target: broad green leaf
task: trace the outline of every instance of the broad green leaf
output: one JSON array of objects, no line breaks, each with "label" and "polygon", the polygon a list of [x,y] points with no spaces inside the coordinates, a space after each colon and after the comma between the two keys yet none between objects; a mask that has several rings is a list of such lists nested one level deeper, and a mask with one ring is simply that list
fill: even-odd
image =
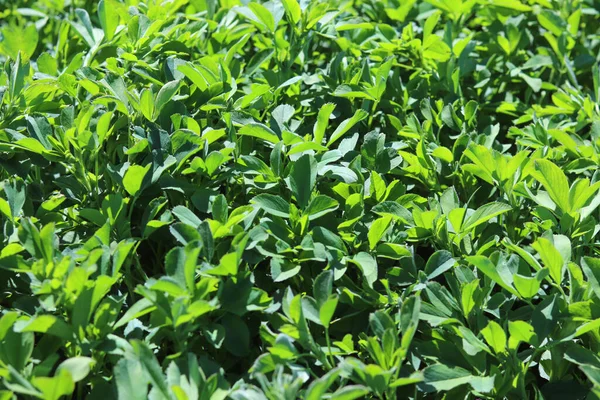
[{"label": "broad green leaf", "polygon": [[39,41],[39,35],[36,27],[37,26],[31,23],[24,26],[11,23],[5,25],[0,31],[2,34],[2,40],[0,43],[0,52],[13,60],[17,60],[19,53],[23,62],[27,62],[33,56]]},{"label": "broad green leaf", "polygon": [[225,337],[224,346],[230,353],[237,357],[243,357],[247,355],[250,350],[250,333],[246,324],[240,317],[233,314],[228,314],[221,320],[226,332]]},{"label": "broad green leaf", "polygon": [[311,383],[306,392],[306,400],[318,400],[322,399],[327,390],[331,387],[339,376],[341,372],[339,369],[333,369],[320,378],[316,379]]},{"label": "broad green leaf", "polygon": [[32,380],[33,385],[39,389],[43,394],[43,398],[47,400],[57,400],[64,396],[68,396],[72,394],[75,388],[75,385],[69,371],[63,369],[57,371],[54,377],[34,377]]},{"label": "broad green leaf", "polygon": [[177,206],[173,208],[172,212],[181,222],[194,228],[198,228],[202,222],[191,210],[184,206]]},{"label": "broad green leaf", "polygon": [[479,290],[479,284],[481,280],[477,279],[464,285],[462,289],[461,296],[461,303],[463,311],[465,316],[468,316],[474,308],[479,302],[478,296]]},{"label": "broad green leaf", "polygon": [[[29,362],[34,348],[35,339],[33,332],[15,332],[12,326],[6,326],[1,340],[0,341],[0,360],[6,364],[12,366],[19,371],[22,371]],[[13,319],[12,324],[17,316],[15,312],[12,317],[5,319],[5,315],[0,322],[8,325],[9,319]]]},{"label": "broad green leaf", "polygon": [[300,20],[302,16],[302,11],[300,6],[297,0],[282,0],[283,6],[287,13],[288,17],[293,24],[297,24]]},{"label": "broad green leaf", "polygon": [[207,270],[206,273],[213,275],[222,276],[236,276],[238,272],[239,266],[238,258],[236,253],[229,253],[220,258],[218,267]]},{"label": "broad green leaf", "polygon": [[125,325],[131,321],[156,309],[156,307],[153,302],[146,298],[142,298],[132,305],[122,317],[118,320],[114,326],[115,329]]},{"label": "broad green leaf", "polygon": [[591,286],[591,288],[595,295],[600,299],[600,259],[586,256],[581,259],[581,267]]},{"label": "broad green leaf", "polygon": [[275,21],[270,11],[265,7],[258,3],[252,2],[247,5],[260,22],[271,32],[275,32]]},{"label": "broad green leaf", "polygon": [[532,246],[538,253],[543,263],[549,270],[550,275],[557,284],[561,284],[563,278],[565,262],[560,253],[548,239],[544,238],[539,238]]},{"label": "broad green leaf", "polygon": [[266,212],[275,216],[286,218],[289,218],[290,214],[290,205],[284,199],[279,196],[272,195],[268,194],[260,194],[252,199],[251,203],[257,204],[258,206]]},{"label": "broad green leaf", "polygon": [[566,27],[565,21],[560,18],[560,16],[551,11],[547,10],[543,10],[536,16],[541,26],[553,33],[554,35],[559,36],[562,34]]},{"label": "broad green leaf", "polygon": [[369,114],[365,111],[359,108],[352,117],[341,122],[332,134],[329,139],[326,146],[328,148],[334,143],[342,137],[353,127],[359,122],[365,119]]},{"label": "broad green leaf", "polygon": [[367,395],[370,391],[367,387],[360,385],[348,385],[339,389],[332,394],[328,399],[335,400],[352,400],[362,398]]},{"label": "broad green leaf", "polygon": [[488,257],[482,256],[470,256],[466,258],[467,262],[472,264],[480,271],[484,274],[494,282],[509,292],[513,294],[518,297],[520,296],[516,289],[513,288],[509,283],[505,282],[498,272],[496,267]]},{"label": "broad green leaf", "polygon": [[324,195],[318,195],[311,200],[307,207],[304,211],[303,214],[308,216],[309,220],[314,220],[323,216],[337,209],[339,206],[338,202],[332,198]]},{"label": "broad green leaf", "polygon": [[320,321],[324,327],[328,328],[338,303],[338,296],[334,294],[329,297],[320,307],[319,311],[319,315]]},{"label": "broad green leaf", "polygon": [[140,107],[143,115],[150,121],[154,121],[155,117],[155,111],[154,98],[151,91],[147,89],[144,89],[141,94],[140,99]]},{"label": "broad green leaf", "polygon": [[333,287],[333,273],[331,270],[327,270],[320,273],[315,279],[313,285],[313,295],[319,305],[322,305],[329,297],[332,293]]},{"label": "broad green leaf", "polygon": [[27,128],[30,136],[38,141],[43,145],[45,149],[52,149],[52,146],[48,138],[52,135],[52,127],[46,118],[42,116],[26,116],[27,124]]},{"label": "broad green leaf", "polygon": [[417,331],[421,309],[421,299],[417,296],[412,296],[403,302],[400,312],[400,328],[402,333],[401,342],[401,347],[403,351],[400,357],[402,361],[406,356],[410,345]]},{"label": "broad green leaf", "polygon": [[429,259],[425,267],[425,272],[429,278],[427,279],[432,279],[444,273],[455,265],[456,262],[451,253],[445,250],[439,250],[434,253]]},{"label": "broad green leaf", "polygon": [[112,40],[119,22],[119,17],[116,11],[116,4],[114,4],[114,0],[100,0],[98,4],[98,16],[102,30],[103,28],[105,38],[109,41]]},{"label": "broad green leaf", "polygon": [[500,354],[506,352],[506,348],[507,340],[506,334],[503,329],[499,324],[492,320],[488,323],[486,327],[481,330],[481,333],[489,346],[493,349],[495,353]]},{"label": "broad green leaf", "polygon": [[413,255],[410,251],[406,246],[398,244],[392,243],[380,243],[376,248],[377,257],[381,257],[393,259],[400,259],[404,257],[410,257]]},{"label": "broad green leaf", "polygon": [[88,13],[85,9],[77,8],[75,12],[78,22],[73,21],[69,21],[70,23],[84,40],[91,49],[95,47],[102,37],[103,35],[103,31],[99,30],[99,33],[95,30],[93,26],[90,18]]},{"label": "broad green leaf", "polygon": [[375,220],[371,225],[368,232],[368,238],[369,246],[370,250],[374,250],[377,246],[380,240],[381,240],[388,229],[392,221],[392,216],[385,216]]},{"label": "broad green leaf", "polygon": [[544,159],[539,159],[534,162],[535,168],[535,173],[534,177],[541,183],[548,193],[553,202],[564,212],[570,212],[569,195],[569,184],[567,178],[562,170],[552,162]]},{"label": "broad green leaf", "polygon": [[142,400],[147,399],[148,385],[148,380],[147,375],[139,361],[125,358],[122,358],[116,365],[114,369],[114,376],[116,383],[117,391],[120,398],[125,398],[133,400]]},{"label": "broad green leaf", "polygon": [[270,129],[262,124],[255,123],[251,123],[246,125],[237,131],[239,135],[256,137],[272,144],[278,143],[281,139]]},{"label": "broad green leaf", "polygon": [[356,254],[352,260],[361,270],[368,286],[372,288],[374,283],[377,279],[378,273],[378,268],[376,260],[372,256],[365,252],[361,252]]},{"label": "broad green leaf", "polygon": [[123,185],[125,189],[130,195],[134,197],[138,195],[142,188],[144,180],[146,176],[152,165],[148,163],[148,165],[144,167],[139,165],[134,165],[129,167],[125,173],[123,180]]},{"label": "broad green leaf", "polygon": [[328,150],[325,146],[318,144],[314,142],[304,142],[302,143],[296,144],[292,146],[292,148],[288,151],[287,155],[289,156],[295,154],[304,152],[312,150],[314,150],[318,152],[324,152]]},{"label": "broad green leaf", "polygon": [[510,337],[508,343],[509,349],[516,349],[521,342],[531,343],[535,336],[534,327],[525,321],[517,320],[515,321],[509,321],[508,326]]},{"label": "broad green leaf", "polygon": [[288,186],[294,195],[300,208],[304,209],[308,205],[311,195],[316,183],[317,171],[317,163],[315,159],[312,155],[305,154],[293,163],[292,168],[289,175],[286,179]]},{"label": "broad green leaf", "polygon": [[180,86],[180,80],[175,80],[169,82],[162,86],[157,95],[155,101],[155,119],[157,116],[168,102],[170,101],[178,90]]},{"label": "broad green leaf", "polygon": [[80,356],[67,359],[60,364],[57,369],[57,373],[61,371],[61,370],[65,370],[69,372],[74,383],[84,380],[89,373],[92,367],[95,363],[94,359],[87,357],[82,357]]},{"label": "broad green leaf", "polygon": [[468,232],[472,229],[485,222],[491,219],[508,211],[512,210],[512,207],[506,204],[498,202],[492,202],[484,205],[480,207],[464,221],[461,228],[461,232]]},{"label": "broad green leaf", "polygon": [[282,282],[291,278],[297,275],[301,270],[301,266],[295,263],[284,260],[280,260],[273,258],[270,263],[270,275],[274,282]]},{"label": "broad green leaf", "polygon": [[20,332],[26,332],[47,333],[51,335],[56,336],[62,339],[69,340],[73,339],[73,332],[71,328],[64,320],[52,315],[46,314],[48,315],[41,315],[33,317],[28,320],[18,321],[15,325],[15,331]]},{"label": "broad green leaf", "polygon": [[321,107],[318,112],[317,121],[314,126],[313,131],[313,141],[318,144],[321,144],[325,136],[325,132],[328,126],[331,115],[335,108],[335,103],[327,103]]},{"label": "broad green leaf", "polygon": [[514,286],[523,298],[529,299],[533,297],[538,293],[540,286],[541,282],[536,276],[532,277],[528,277],[517,274],[513,275],[513,282]]},{"label": "broad green leaf", "polygon": [[442,364],[434,364],[424,369],[423,372],[424,383],[429,386],[438,391],[447,391],[468,383],[472,379],[472,375],[468,371],[458,367],[452,368]]}]

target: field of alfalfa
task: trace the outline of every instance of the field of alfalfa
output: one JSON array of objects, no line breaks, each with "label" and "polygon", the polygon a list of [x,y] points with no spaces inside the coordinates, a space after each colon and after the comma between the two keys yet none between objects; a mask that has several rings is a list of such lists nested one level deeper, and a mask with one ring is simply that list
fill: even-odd
[{"label": "field of alfalfa", "polygon": [[155,0],[0,0],[0,399],[236,400],[469,399],[598,399],[600,393],[600,3],[595,0]]}]

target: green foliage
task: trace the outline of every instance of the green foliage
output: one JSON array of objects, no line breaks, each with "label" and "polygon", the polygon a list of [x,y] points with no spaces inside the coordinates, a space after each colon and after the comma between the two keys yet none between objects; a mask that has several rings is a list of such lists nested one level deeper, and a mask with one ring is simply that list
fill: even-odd
[{"label": "green foliage", "polygon": [[591,399],[600,396],[600,172],[600,82],[597,2],[590,0],[314,0],[250,1],[228,0],[0,0],[0,399],[340,399]]}]

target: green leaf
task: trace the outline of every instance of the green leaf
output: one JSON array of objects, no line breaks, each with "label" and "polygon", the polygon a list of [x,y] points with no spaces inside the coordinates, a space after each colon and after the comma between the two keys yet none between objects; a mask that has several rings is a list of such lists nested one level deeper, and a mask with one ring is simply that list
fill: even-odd
[{"label": "green leaf", "polygon": [[135,319],[155,310],[156,307],[150,299],[142,298],[132,305],[120,319],[115,323],[114,328],[116,329],[120,327],[125,325],[134,319]]},{"label": "green leaf", "polygon": [[336,129],[332,134],[328,142],[327,143],[326,147],[330,148],[329,147],[343,136],[353,127],[359,122],[363,120],[368,116],[368,112],[367,112],[359,108],[352,117],[341,122]]},{"label": "green leaf", "polygon": [[461,228],[461,232],[468,232],[479,225],[491,219],[508,211],[512,210],[512,207],[506,204],[498,202],[493,202],[484,205],[480,207],[464,221]]},{"label": "green leaf", "polygon": [[316,143],[312,142],[303,142],[293,145],[292,148],[288,151],[287,155],[289,156],[294,154],[301,153],[312,150],[314,150],[318,152],[324,152],[328,150],[326,147]]},{"label": "green leaf", "polygon": [[332,198],[324,195],[318,195],[312,199],[305,210],[304,210],[303,214],[308,216],[309,220],[314,220],[319,218],[335,210],[339,207],[339,203]]},{"label": "green leaf", "polygon": [[123,185],[126,190],[130,195],[134,197],[138,195],[142,189],[142,185],[146,176],[152,165],[148,164],[147,166],[143,167],[139,165],[134,165],[129,167],[125,173],[123,180]]},{"label": "green leaf", "polygon": [[516,320],[518,321],[509,321],[508,326],[510,337],[508,343],[509,349],[516,349],[521,342],[532,344],[532,340],[534,339],[535,335],[534,328],[528,323],[524,321]]},{"label": "green leaf", "polygon": [[156,97],[155,104],[155,112],[154,117],[155,119],[164,107],[173,97],[178,90],[180,86],[180,80],[175,80],[169,82],[162,86],[158,93]]},{"label": "green leaf", "polygon": [[432,156],[444,161],[447,163],[451,163],[454,159],[452,152],[447,148],[445,147],[439,146],[441,147],[437,147],[432,153]]},{"label": "green leaf", "polygon": [[227,200],[225,196],[221,194],[217,196],[213,202],[212,209],[213,218],[223,224],[227,223],[228,215],[228,211]]},{"label": "green leaf", "polygon": [[313,155],[305,154],[293,163],[289,176],[286,179],[286,183],[294,195],[299,206],[303,209],[308,205],[311,195],[316,183],[317,171],[317,163]]},{"label": "green leaf", "polygon": [[280,138],[269,128],[262,124],[256,123],[251,123],[244,126],[237,131],[238,135],[246,136],[250,136],[258,138],[270,143],[275,144],[279,142]]},{"label": "green leaf", "polygon": [[339,369],[333,369],[320,378],[316,379],[311,383],[306,392],[305,397],[306,400],[318,400],[322,399],[327,390],[331,387],[339,376],[341,372]]},{"label": "green leaf", "polygon": [[113,38],[117,27],[119,23],[119,17],[116,11],[116,5],[113,0],[100,0],[98,4],[98,16],[100,24],[104,32],[105,37],[109,42]]},{"label": "green leaf", "polygon": [[89,373],[92,367],[95,363],[94,359],[87,357],[74,357],[66,360],[61,363],[57,368],[57,374],[62,370],[68,371],[72,379],[75,383],[83,380]]},{"label": "green leaf", "polygon": [[236,276],[238,272],[239,266],[239,261],[236,253],[229,253],[220,258],[218,267],[207,270],[206,272],[212,275],[223,276]]},{"label": "green leaf", "polygon": [[159,363],[155,356],[145,343],[137,341],[134,341],[132,344],[146,373],[153,388],[153,391],[160,391],[164,398],[168,398],[169,392],[165,378]]},{"label": "green leaf", "polygon": [[378,274],[378,268],[376,260],[372,256],[365,252],[360,252],[356,254],[352,260],[361,270],[368,286],[371,288],[373,287],[373,283],[377,280]]},{"label": "green leaf", "polygon": [[535,296],[538,292],[540,287],[541,281],[536,276],[532,277],[528,277],[517,274],[513,275],[513,282],[514,286],[523,298],[529,299]]},{"label": "green leaf", "polygon": [[79,22],[69,21],[70,23],[84,40],[90,48],[94,48],[103,32],[101,30],[99,36],[95,31],[88,13],[86,10],[79,8],[75,9],[75,14]]},{"label": "green leaf", "polygon": [[44,147],[44,148],[49,150],[53,148],[48,138],[52,135],[52,127],[46,118],[42,116],[26,116],[27,126],[28,131],[31,137],[35,139],[41,143]]},{"label": "green leaf", "polygon": [[584,256],[581,261],[581,266],[583,271],[591,286],[592,290],[598,299],[600,299],[600,259]]},{"label": "green leaf", "polygon": [[75,384],[68,370],[63,369],[58,371],[54,377],[33,377],[32,382],[43,394],[43,399],[48,400],[57,400],[64,396],[68,396],[72,394],[75,388]]},{"label": "green leaf", "polygon": [[557,284],[561,284],[563,278],[565,261],[563,259],[560,253],[548,239],[541,237],[531,246],[538,252],[543,263],[549,270],[550,275]]},{"label": "green leaf", "polygon": [[295,263],[284,260],[280,260],[273,258],[270,263],[271,278],[272,278],[274,282],[282,282],[291,278],[297,275],[301,270],[301,266]]},{"label": "green leaf", "polygon": [[488,277],[493,281],[509,292],[513,294],[518,297],[520,296],[516,289],[514,289],[510,283],[505,282],[498,272],[496,267],[491,260],[484,256],[470,256],[465,258],[468,262],[472,264],[480,271]]},{"label": "green leaf", "polygon": [[73,339],[73,332],[71,328],[64,320],[52,315],[40,315],[31,318],[28,320],[18,321],[15,325],[15,331],[22,332],[28,332],[47,333],[51,335],[56,336],[62,339],[69,340]]},{"label": "green leaf", "polygon": [[348,385],[339,389],[335,392],[328,398],[331,400],[352,400],[362,398],[371,392],[370,391],[369,388],[361,385]]},{"label": "green leaf", "polygon": [[534,162],[535,168],[535,172],[534,176],[545,188],[553,202],[559,207],[562,212],[570,212],[569,195],[569,184],[566,176],[560,168],[550,161],[543,159],[539,159]]},{"label": "green leaf", "polygon": [[478,299],[479,285],[480,280],[477,279],[464,285],[462,289],[461,298],[461,303],[464,315],[467,317],[478,303]]},{"label": "green leaf", "polygon": [[368,232],[368,239],[370,251],[376,248],[380,240],[381,240],[391,224],[392,218],[391,216],[385,216],[375,220],[371,225]]},{"label": "green leaf", "polygon": [[282,0],[282,3],[288,17],[293,24],[297,24],[300,20],[302,16],[302,11],[300,6],[297,0]]},{"label": "green leaf", "polygon": [[427,275],[428,279],[433,279],[438,276],[442,274],[454,266],[456,262],[451,253],[445,250],[437,250],[429,259],[425,267],[425,272]]},{"label": "green leaf", "polygon": [[114,377],[116,382],[117,390],[119,398],[135,400],[143,400],[147,399],[147,389],[148,383],[147,376],[144,371],[140,362],[126,358],[122,358],[116,365],[114,369]]},{"label": "green leaf", "polygon": [[466,370],[457,367],[453,368],[440,364],[434,364],[424,369],[423,372],[424,383],[429,386],[438,391],[448,391],[457,387],[469,383],[473,376]]},{"label": "green leaf", "polygon": [[410,251],[406,246],[398,244],[392,243],[382,243],[377,246],[376,249],[377,256],[387,258],[398,260],[404,257],[410,257],[413,255]]},{"label": "green leaf", "polygon": [[506,349],[507,339],[506,334],[503,329],[499,324],[494,321],[489,321],[487,326],[481,330],[481,333],[488,344],[497,354],[505,353]]},{"label": "green leaf", "polygon": [[0,43],[0,52],[13,60],[17,60],[19,53],[23,62],[27,62],[33,55],[39,42],[39,35],[35,24],[28,24],[25,26],[21,26],[11,23],[5,25],[1,30],[2,41]]},{"label": "green leaf", "polygon": [[6,364],[12,366],[19,371],[22,371],[29,362],[34,348],[34,334],[31,332],[23,332],[25,333],[15,332],[8,324],[9,320],[13,320],[17,317],[16,313],[6,319],[5,320],[6,314],[0,321],[3,325],[6,324],[3,337],[0,341],[0,360]]},{"label": "green leaf", "polygon": [[272,14],[267,8],[262,5],[258,3],[252,2],[248,4],[248,8],[252,11],[259,21],[271,32],[275,32],[275,21]]},{"label": "green leaf", "polygon": [[322,305],[326,301],[332,293],[333,287],[333,281],[334,275],[332,270],[328,270],[320,273],[315,279],[313,285],[313,295],[316,300],[318,305]]},{"label": "green leaf", "polygon": [[261,194],[254,197],[250,202],[257,205],[266,212],[272,215],[284,218],[289,218],[290,206],[284,199],[279,196],[272,195],[268,194]]},{"label": "green leaf", "polygon": [[325,136],[325,132],[329,124],[329,120],[331,115],[335,108],[335,103],[325,103],[319,110],[316,122],[313,129],[313,141],[318,144],[321,144]]},{"label": "green leaf", "polygon": [[406,356],[410,345],[417,331],[421,309],[421,299],[417,296],[411,296],[402,303],[400,314],[400,327],[402,334],[400,345],[401,344],[402,351],[400,359],[403,360]]},{"label": "green leaf", "polygon": [[149,89],[144,89],[141,94],[140,99],[140,106],[142,113],[144,117],[151,121],[155,121],[155,111],[154,98],[152,93]]},{"label": "green leaf", "polygon": [[540,25],[557,36],[561,36],[566,28],[566,22],[560,18],[560,16],[551,11],[547,10],[542,10],[537,16]]},{"label": "green leaf", "polygon": [[322,304],[319,310],[319,318],[323,326],[327,328],[329,327],[331,320],[335,312],[338,302],[339,297],[335,294],[333,294]]},{"label": "green leaf", "polygon": [[191,210],[184,206],[177,206],[173,208],[172,213],[183,223],[192,227],[198,228],[202,222]]}]

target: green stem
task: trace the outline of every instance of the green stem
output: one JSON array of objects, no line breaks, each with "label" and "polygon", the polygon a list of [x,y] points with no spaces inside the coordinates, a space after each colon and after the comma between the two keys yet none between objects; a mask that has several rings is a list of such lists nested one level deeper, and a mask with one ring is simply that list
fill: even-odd
[{"label": "green stem", "polygon": [[325,332],[326,340],[328,351],[328,356],[330,360],[330,362],[332,366],[335,365],[334,359],[332,354],[330,338],[329,331],[328,327],[325,327]]}]

